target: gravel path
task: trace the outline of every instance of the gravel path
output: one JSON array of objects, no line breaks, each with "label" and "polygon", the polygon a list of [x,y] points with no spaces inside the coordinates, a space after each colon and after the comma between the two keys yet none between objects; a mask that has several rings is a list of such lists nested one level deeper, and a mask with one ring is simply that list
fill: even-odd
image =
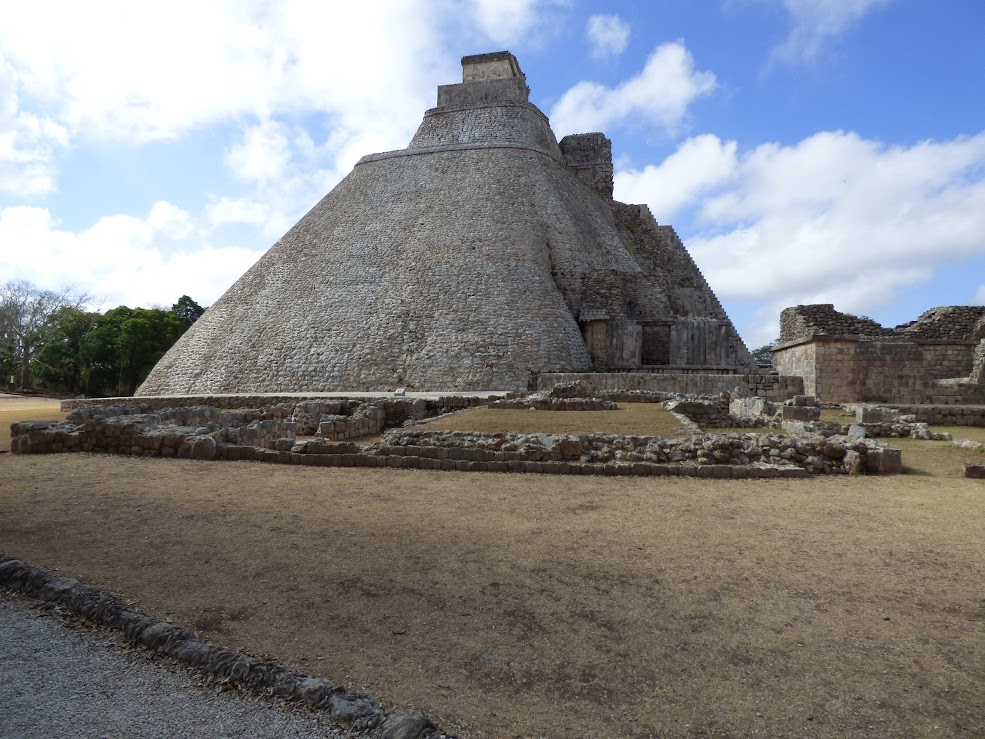
[{"label": "gravel path", "polygon": [[26,737],[266,737],[343,739],[346,731],[320,725],[319,718],[282,710],[260,700],[227,693],[217,694],[199,686],[184,672],[123,649],[113,637],[85,629],[76,630],[63,626],[57,617],[34,610],[26,602],[6,595],[0,601],[0,737],[11,739]]}]

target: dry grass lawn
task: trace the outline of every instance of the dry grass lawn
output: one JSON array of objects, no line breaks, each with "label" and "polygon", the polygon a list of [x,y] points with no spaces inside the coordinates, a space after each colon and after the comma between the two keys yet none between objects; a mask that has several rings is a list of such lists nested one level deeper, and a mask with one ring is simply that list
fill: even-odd
[{"label": "dry grass lawn", "polygon": [[459,413],[455,413],[430,422],[425,427],[430,429],[492,433],[498,432],[587,434],[592,432],[646,436],[659,436],[674,437],[690,433],[674,416],[659,404],[635,403],[620,403],[616,411],[551,411],[478,408]]},{"label": "dry grass lawn", "polygon": [[137,599],[137,606],[196,629],[204,637],[378,694],[389,707],[422,707],[447,728],[478,737],[828,736],[980,736],[985,734],[985,482],[954,477],[942,456],[970,454],[941,442],[916,442],[903,455],[913,474],[882,478],[722,481],[681,478],[600,478],[299,467],[83,455],[0,456],[0,549]]},{"label": "dry grass lawn", "polygon": [[10,448],[10,424],[25,420],[63,420],[66,414],[60,411],[60,401],[52,399],[27,396],[17,396],[0,393],[0,453],[8,452]]}]

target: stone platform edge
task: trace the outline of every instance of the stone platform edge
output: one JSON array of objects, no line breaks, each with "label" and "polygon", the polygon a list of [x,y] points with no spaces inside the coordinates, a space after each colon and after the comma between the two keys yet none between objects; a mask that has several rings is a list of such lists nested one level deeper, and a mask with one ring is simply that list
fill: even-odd
[{"label": "stone platform edge", "polygon": [[[710,465],[667,464],[646,462],[616,463],[594,463],[514,460],[502,461],[485,461],[431,457],[403,453],[404,447],[392,447],[389,454],[344,453],[340,454],[301,453],[244,446],[217,445],[215,460],[252,461],[269,463],[329,467],[395,468],[445,471],[610,476],[663,476],[726,479],[804,479],[813,476],[800,466]],[[461,455],[480,456],[484,450],[455,450]]]},{"label": "stone platform edge", "polygon": [[89,406],[107,406],[140,405],[147,406],[154,410],[195,406],[209,406],[224,409],[254,408],[285,403],[295,404],[306,401],[353,399],[365,400],[422,399],[433,401],[440,401],[451,398],[471,401],[469,405],[482,404],[507,397],[510,391],[489,390],[485,391],[409,392],[403,395],[398,395],[391,391],[370,392],[296,393],[260,393],[148,396],[128,396],[101,398],[77,398],[60,401],[60,409],[66,412]]},{"label": "stone platform edge", "polygon": [[391,712],[383,711],[376,696],[350,692],[327,679],[290,671],[280,665],[200,640],[195,633],[129,607],[113,595],[72,578],[55,576],[43,569],[29,565],[0,551],[0,588],[61,607],[90,624],[118,632],[130,642],[195,670],[207,678],[265,697],[281,698],[311,710],[325,712],[339,725],[374,739],[453,739],[442,733],[421,711]]}]

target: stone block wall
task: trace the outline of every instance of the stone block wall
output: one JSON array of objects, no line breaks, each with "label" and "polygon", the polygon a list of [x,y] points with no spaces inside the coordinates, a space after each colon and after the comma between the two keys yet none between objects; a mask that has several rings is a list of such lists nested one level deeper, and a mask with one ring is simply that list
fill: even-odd
[{"label": "stone block wall", "polygon": [[973,367],[970,380],[973,384],[985,385],[985,339],[982,339],[976,346],[973,358]]},{"label": "stone block wall", "polygon": [[463,72],[463,83],[487,81],[495,79],[522,77],[523,75],[518,62],[514,55],[507,51],[495,52],[465,56],[461,60]]},{"label": "stone block wall", "polygon": [[968,384],[943,385],[940,380],[968,375],[973,359],[974,345],[967,342],[947,343],[938,340],[922,344],[904,341],[860,340],[856,337],[816,336],[810,340],[779,347],[773,352],[774,368],[782,375],[791,375],[803,378],[805,392],[819,397],[826,402],[937,403],[972,403],[985,401],[985,393],[978,393]]},{"label": "stone block wall", "polygon": [[816,334],[835,335],[848,335],[872,337],[893,335],[893,330],[884,327],[870,319],[836,311],[833,304],[810,304],[786,308],[781,312],[780,325],[780,343],[784,343],[808,338]]},{"label": "stone block wall", "polygon": [[951,404],[985,402],[985,395],[977,390],[971,376],[974,370],[978,328],[985,319],[985,306],[946,306],[928,310],[916,321],[888,329],[869,319],[836,312],[831,304],[791,306],[782,312],[780,343],[773,352],[773,367],[782,374],[802,376],[807,392],[816,394],[828,402],[848,402],[852,401]]},{"label": "stone block wall", "polygon": [[559,143],[566,164],[577,176],[608,199],[613,199],[613,170],[611,140],[607,138],[601,133],[588,133],[565,136]]},{"label": "stone block wall", "polygon": [[985,306],[943,306],[933,308],[925,312],[915,321],[898,326],[893,330],[898,334],[918,342],[927,340],[962,341],[972,338],[976,326],[985,316]]},{"label": "stone block wall", "polygon": [[803,379],[799,377],[788,377],[770,373],[726,374],[701,373],[687,374],[678,373],[664,374],[627,372],[623,373],[546,373],[539,375],[537,382],[538,389],[548,390],[558,383],[580,382],[588,395],[636,391],[692,395],[716,395],[733,392],[738,388],[741,394],[762,397],[772,400],[783,400],[805,394]]},{"label": "stone block wall", "polygon": [[942,405],[927,405],[895,404],[891,406],[902,414],[915,416],[918,423],[951,426],[966,426],[985,427],[985,406],[975,406],[948,404]]},{"label": "stone block wall", "polygon": [[970,368],[973,364],[976,345],[972,342],[963,340],[956,340],[952,343],[940,340],[921,341],[923,371],[928,379],[944,379],[968,377]]}]

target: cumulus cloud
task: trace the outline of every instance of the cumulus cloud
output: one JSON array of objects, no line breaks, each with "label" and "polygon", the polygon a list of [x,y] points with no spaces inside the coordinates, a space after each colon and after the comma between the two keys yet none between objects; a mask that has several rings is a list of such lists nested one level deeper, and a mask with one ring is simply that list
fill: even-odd
[{"label": "cumulus cloud", "polygon": [[[853,133],[821,132],[794,145],[764,144],[740,156],[733,171],[702,200],[699,187],[691,203],[697,210],[696,235],[687,241],[690,250],[721,299],[761,302],[774,324],[780,308],[799,303],[834,302],[840,310],[868,314],[892,303],[900,293],[932,277],[935,265],[985,255],[985,208],[985,131],[974,136],[889,147]],[[693,139],[663,165],[673,172],[675,156],[686,160],[697,146]],[[760,343],[771,339],[776,326],[764,324]],[[653,190],[657,203],[672,184]],[[715,142],[704,142],[711,152]]]},{"label": "cumulus cloud", "polygon": [[47,208],[23,206],[8,207],[0,211],[0,244],[30,244],[29,248],[0,250],[0,274],[15,274],[42,287],[56,288],[66,284],[83,286],[104,308],[122,304],[133,306],[170,305],[183,293],[191,295],[203,305],[212,302],[259,257],[261,251],[234,246],[201,245],[192,215],[163,200],[155,204],[144,218],[116,215],[101,218],[89,227],[78,232],[62,229]]},{"label": "cumulus cloud", "polygon": [[707,192],[732,177],[737,168],[736,141],[722,142],[717,136],[706,134],[687,139],[676,151],[658,166],[648,165],[642,170],[627,170],[616,172],[614,179],[615,197],[622,202],[647,203],[659,221],[667,221],[681,208],[693,202],[698,196]]},{"label": "cumulus cloud", "polygon": [[979,286],[972,300],[972,304],[979,305],[985,305],[985,282],[980,286]]},{"label": "cumulus cloud", "polygon": [[783,4],[794,21],[794,27],[784,42],[774,50],[774,57],[787,60],[810,60],[815,58],[826,42],[845,31],[870,12],[888,4],[889,0],[783,0]]},{"label": "cumulus cloud", "polygon": [[0,191],[19,196],[33,196],[47,193],[55,190],[55,170],[51,162],[54,152],[68,143],[67,129],[47,117],[33,114],[21,110],[18,92],[18,76],[12,65],[0,53]]},{"label": "cumulus cloud", "polygon": [[568,0],[471,0],[471,12],[476,23],[483,33],[494,42],[505,45],[515,43],[533,30],[543,19],[544,10],[550,6],[562,6],[567,4]]},{"label": "cumulus cloud", "polygon": [[581,81],[567,91],[553,108],[550,114],[553,128],[559,137],[567,134],[604,130],[609,127],[629,121],[670,131],[679,126],[691,102],[715,89],[716,81],[714,74],[695,70],[693,59],[682,41],[660,45],[650,55],[640,73],[613,88],[589,81]]},{"label": "cumulus cloud", "polygon": [[[282,163],[274,118],[315,113],[331,121],[333,168],[352,166],[352,147],[372,142],[384,149],[406,145],[422,110],[432,103],[434,80],[452,76],[457,65],[440,36],[453,11],[447,4],[423,0],[380,0],[371,4],[334,4],[287,0],[273,4],[258,1],[218,0],[206,4],[183,0],[156,7],[121,0],[105,0],[96,12],[84,3],[64,2],[54,12],[52,6],[18,2],[5,9],[0,39],[0,188],[17,193],[51,191],[55,186],[57,148],[69,140],[107,140],[132,144],[177,138],[195,129],[230,120],[253,121],[229,162],[247,179],[273,178]],[[57,24],[48,23],[52,11],[60,16]],[[373,27],[373,34],[351,31]]]},{"label": "cumulus cloud", "polygon": [[234,174],[240,179],[260,183],[267,183],[281,177],[290,160],[289,144],[282,125],[274,121],[264,121],[245,130],[241,141],[232,147],[227,156],[227,163]]},{"label": "cumulus cloud", "polygon": [[617,15],[593,15],[587,20],[586,31],[591,47],[591,52],[593,57],[600,59],[621,54],[627,47],[630,34],[630,26]]}]

